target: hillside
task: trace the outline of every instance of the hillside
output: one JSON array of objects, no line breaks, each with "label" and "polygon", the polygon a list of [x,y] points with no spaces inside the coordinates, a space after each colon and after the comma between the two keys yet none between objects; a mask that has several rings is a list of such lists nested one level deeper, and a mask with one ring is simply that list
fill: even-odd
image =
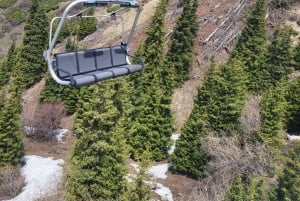
[{"label": "hillside", "polygon": [[[297,199],[298,188],[288,194],[283,193],[287,185],[283,181],[286,176],[291,185],[299,180],[292,178],[291,174],[298,171],[292,164],[299,164],[299,150],[297,143],[286,141],[286,134],[299,135],[299,111],[297,93],[299,89],[298,45],[299,35],[287,28],[279,29],[285,25],[291,25],[295,30],[299,30],[300,8],[299,2],[293,3],[286,7],[274,8],[271,13],[263,10],[265,1],[229,0],[202,0],[198,5],[192,0],[179,1],[142,0],[143,8],[130,51],[135,52],[145,60],[146,67],[142,74],[105,82],[80,89],[62,88],[50,81],[43,70],[39,70],[42,76],[35,79],[32,85],[17,74],[27,70],[19,67],[27,62],[17,62],[4,87],[0,87],[2,96],[0,107],[0,140],[5,138],[6,128],[10,128],[6,116],[13,107],[17,117],[12,117],[20,120],[19,128],[34,119],[35,112],[45,102],[64,102],[68,114],[62,118],[59,127],[69,129],[62,142],[23,136],[25,149],[24,154],[66,160],[65,171],[68,186],[64,188],[65,200],[92,200],[97,197],[103,200],[109,199],[118,200],[185,200],[258,200],[262,199],[279,200],[286,198]],[[20,48],[18,56],[24,55],[22,43],[23,37],[28,41],[28,33],[21,34],[26,22],[19,22],[13,27],[7,16],[7,11],[21,5],[19,0],[7,8],[0,8],[0,18],[8,28],[1,32],[0,43],[1,47],[0,56],[5,64],[13,39]],[[99,21],[95,23],[99,29],[76,42],[76,46],[82,48],[93,48],[111,45],[120,40],[119,34],[114,25],[121,25],[117,20],[112,26]],[[167,168],[166,177],[157,177],[146,173],[145,169],[154,169],[160,165]],[[66,1],[59,4],[43,4],[51,16],[55,13],[61,13]],[[125,20],[125,33],[130,32],[129,25],[133,22],[134,11],[121,13]],[[161,185],[170,189],[171,195],[159,196],[156,192],[162,189]],[[168,155],[174,138],[180,136],[173,155]],[[56,48],[56,52],[63,50],[70,41],[64,40]],[[23,15],[30,19],[28,11],[30,6],[23,2]],[[259,73],[270,67],[272,79]],[[51,200],[61,199],[62,193],[57,191],[57,195],[44,198]],[[253,33],[248,22],[258,22],[257,28]],[[78,33],[70,32],[68,38],[75,39]],[[180,31],[186,31],[189,41],[181,42],[186,39]],[[135,182],[124,182],[125,177],[132,177]],[[13,106],[18,98],[22,101],[20,106]],[[198,31],[188,25],[193,23],[197,25]],[[176,66],[181,62],[192,65],[188,66]],[[265,35],[259,35],[264,25]],[[143,180],[149,182],[150,186],[143,185]],[[187,25],[185,19],[184,15],[189,15]],[[275,56],[287,53],[283,58]],[[5,192],[0,184],[0,193]],[[250,9],[256,14],[251,17]],[[251,33],[254,39],[245,35]],[[195,15],[190,14],[195,7]],[[169,55],[174,51],[178,55]],[[280,80],[279,75],[287,79]],[[12,131],[17,136],[19,131]],[[256,66],[261,70],[255,71]],[[4,195],[1,199],[9,198]],[[259,3],[264,5],[258,8]]]}]

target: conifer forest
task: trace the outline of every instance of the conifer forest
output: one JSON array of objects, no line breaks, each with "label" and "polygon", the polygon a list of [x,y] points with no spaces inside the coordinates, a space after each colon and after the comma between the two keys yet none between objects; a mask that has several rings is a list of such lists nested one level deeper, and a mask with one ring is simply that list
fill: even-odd
[{"label": "conifer forest", "polygon": [[[139,20],[130,42],[129,54],[132,63],[137,64],[139,57],[145,66],[142,71],[98,82],[78,88],[58,84],[51,76],[42,53],[49,48],[50,27],[51,19],[62,14],[67,6],[74,1],[66,0],[0,0],[0,200],[25,201],[143,201],[155,200],[182,201],[300,201],[300,1],[294,0],[135,0],[142,8]],[[57,39],[54,53],[83,51],[96,48],[120,45],[121,33],[130,34],[131,28],[128,24],[134,22],[135,10],[128,6],[119,10],[122,5],[109,3],[105,6],[100,5],[85,10],[84,5],[76,6],[71,12],[84,11],[73,18],[66,20]],[[23,170],[28,164],[26,157],[33,155],[65,161],[61,166],[62,172],[54,191],[34,199],[15,199],[29,186]],[[167,165],[165,178],[155,178],[150,174],[154,167]],[[89,18],[81,15],[98,16],[104,12],[109,18]],[[65,128],[69,129],[62,138],[55,132]],[[158,194],[164,185],[171,194]],[[51,25],[54,31],[59,27],[58,20]]]}]

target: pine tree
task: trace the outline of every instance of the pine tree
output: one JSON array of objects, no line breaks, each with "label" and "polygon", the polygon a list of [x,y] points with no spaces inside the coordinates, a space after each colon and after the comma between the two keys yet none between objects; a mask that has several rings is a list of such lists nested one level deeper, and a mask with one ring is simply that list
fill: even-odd
[{"label": "pine tree", "polygon": [[173,165],[172,167],[172,171],[186,174],[192,177],[198,178],[204,176],[205,166],[209,159],[209,155],[205,151],[201,150],[201,144],[205,141],[205,137],[212,132],[222,135],[228,130],[231,130],[238,127],[240,117],[245,100],[246,91],[245,78],[242,65],[238,60],[230,60],[227,64],[223,64],[217,70],[213,63],[203,83],[202,87],[198,89],[198,93],[192,113],[181,132],[181,136],[176,145],[176,149],[171,159]]},{"label": "pine tree", "polygon": [[299,78],[289,83],[287,87],[286,92],[285,98],[287,102],[287,112],[286,117],[287,115],[287,121],[286,123],[288,132],[299,132],[300,130],[300,123],[299,125],[300,119],[300,80]]},{"label": "pine tree", "polygon": [[[81,18],[80,20],[79,27],[77,33],[77,40],[79,41],[83,40],[86,36],[96,31],[97,30],[96,23],[97,22],[95,18]],[[92,15],[94,14],[94,10],[92,8],[90,11],[89,9],[88,15]]]},{"label": "pine tree", "polygon": [[270,200],[275,201],[299,201],[300,199],[300,148],[300,144],[298,143],[294,149],[290,151],[288,157],[287,162],[283,171],[279,178],[279,183],[277,188],[276,189],[275,197]]},{"label": "pine tree", "polygon": [[68,115],[75,113],[78,99],[79,99],[79,93],[80,89],[75,88],[66,86],[63,86],[58,84],[51,78],[49,74],[47,74],[46,79],[46,83],[39,97],[40,102],[48,102],[55,103],[63,101]]},{"label": "pine tree", "polygon": [[241,35],[238,40],[238,42],[231,56],[233,58],[240,58],[240,60],[244,62],[245,70],[248,76],[248,89],[255,92],[262,91],[268,86],[269,75],[265,63],[265,48],[267,40],[266,39],[266,20],[265,18],[267,9],[266,0],[257,0],[255,7],[251,11],[247,17],[246,25],[243,29]]},{"label": "pine tree", "polygon": [[279,81],[282,79],[287,79],[288,74],[292,72],[293,68],[293,64],[292,43],[291,36],[296,33],[295,32],[291,27],[287,27],[283,28],[279,27],[275,30],[274,35],[274,37],[271,42],[271,43],[268,47],[267,61],[267,65],[270,76],[270,82],[274,85]]},{"label": "pine tree", "polygon": [[13,93],[6,97],[6,99],[3,107],[0,111],[0,166],[3,166],[9,164],[15,165],[19,163],[21,158],[24,153],[24,146],[20,130],[20,118],[21,106],[19,101],[20,97],[17,94]]},{"label": "pine tree", "polygon": [[145,69],[142,74],[136,74],[131,77],[131,82],[133,87],[131,100],[133,107],[131,113],[131,124],[128,136],[129,136],[128,141],[131,146],[131,155],[135,158],[140,158],[141,154],[147,149],[152,153],[153,160],[162,160],[168,156],[167,150],[171,143],[170,138],[172,131],[173,120],[170,108],[171,97],[166,95],[162,82],[163,78],[161,72],[161,67],[163,60],[163,44],[165,31],[164,22],[164,17],[167,4],[168,1],[165,0],[160,2],[147,32],[148,37],[144,44],[140,48],[137,53],[145,61]]},{"label": "pine tree", "polygon": [[280,146],[282,142],[282,134],[284,123],[285,113],[287,104],[284,95],[284,88],[283,84],[281,84],[276,87],[269,90],[264,94],[263,98],[260,103],[261,107],[261,131],[259,134],[259,138],[264,142],[270,145],[272,145],[272,147]]},{"label": "pine tree", "polygon": [[34,84],[37,80],[41,79],[42,75],[46,70],[46,64],[42,56],[42,51],[46,48],[46,44],[48,37],[47,31],[46,30],[48,26],[47,18],[44,11],[40,7],[40,2],[36,0],[33,0],[29,9],[30,13],[29,18],[25,26],[24,31],[25,32],[23,40],[23,45],[20,50],[20,58],[16,63],[14,74],[14,78],[20,87],[26,88]]},{"label": "pine tree", "polygon": [[78,138],[71,160],[71,169],[67,176],[67,200],[126,200],[126,195],[128,191],[127,183],[124,177],[127,173],[127,169],[125,165],[126,154],[127,150],[125,142],[124,130],[126,123],[125,118],[121,116],[116,107],[112,97],[116,93],[113,82],[104,82],[100,86],[94,85],[82,90],[87,90],[90,97],[87,102],[82,102],[81,113],[75,120],[75,132]]},{"label": "pine tree", "polygon": [[192,0],[183,0],[183,11],[181,15],[176,24],[174,31],[172,35],[170,48],[166,56],[166,60],[163,66],[163,75],[167,76],[164,80],[164,84],[172,87],[167,89],[167,90],[172,92],[172,89],[187,79],[188,79],[189,71],[192,65],[193,58],[194,38],[196,37],[198,29],[197,19],[196,12],[197,14],[198,1]]},{"label": "pine tree", "polygon": [[139,164],[139,172],[133,186],[131,187],[131,191],[128,198],[129,198],[130,201],[146,201],[150,200],[150,186],[145,182],[147,178],[147,170],[150,166],[152,162],[151,157],[152,159],[152,154],[147,150],[145,150],[143,154],[141,156]]},{"label": "pine tree", "polygon": [[293,56],[294,66],[295,70],[300,70],[300,43],[299,41],[293,50]]},{"label": "pine tree", "polygon": [[16,63],[17,53],[17,51],[15,42],[14,40],[8,51],[8,53],[6,57],[0,67],[0,88],[6,84],[7,84],[12,73],[14,67]]}]

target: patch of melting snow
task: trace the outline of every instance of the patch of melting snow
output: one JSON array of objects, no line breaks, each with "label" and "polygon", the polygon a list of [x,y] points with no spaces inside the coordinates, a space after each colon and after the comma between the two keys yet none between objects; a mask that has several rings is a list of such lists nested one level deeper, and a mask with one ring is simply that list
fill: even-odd
[{"label": "patch of melting snow", "polygon": [[23,157],[23,159],[26,163],[21,169],[21,175],[24,176],[26,185],[21,193],[17,196],[9,201],[33,201],[39,198],[56,193],[58,185],[63,174],[63,168],[61,165],[65,162],[61,159],[55,160],[51,157],[45,158],[39,156],[33,155]]},{"label": "patch of melting snow", "polygon": [[167,177],[166,173],[171,166],[171,163],[164,163],[166,164],[155,165],[157,166],[152,166],[148,171],[148,173],[154,176],[155,178],[166,179]]},{"label": "patch of melting snow", "polygon": [[181,134],[172,134],[171,139],[173,142],[173,143],[169,150],[168,151],[169,156],[170,155],[174,152],[175,148],[176,141],[179,139],[180,135]]},{"label": "patch of melting snow", "polygon": [[155,184],[157,185],[157,187],[155,191],[154,192],[161,196],[161,197],[166,199],[168,201],[173,201],[173,197],[172,193],[168,187],[166,187],[159,183]]}]

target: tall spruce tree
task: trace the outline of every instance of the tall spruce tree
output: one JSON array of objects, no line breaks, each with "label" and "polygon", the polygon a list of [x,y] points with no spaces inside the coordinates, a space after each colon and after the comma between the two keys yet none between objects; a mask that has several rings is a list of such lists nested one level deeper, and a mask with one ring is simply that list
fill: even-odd
[{"label": "tall spruce tree", "polygon": [[182,130],[180,139],[177,142],[176,149],[171,159],[172,163],[172,171],[182,173],[197,178],[204,176],[204,172],[206,164],[210,157],[201,148],[201,143],[205,142],[205,137],[211,132],[221,135],[226,131],[237,127],[244,103],[246,92],[246,88],[244,74],[242,64],[237,60],[232,60],[225,64],[221,65],[219,69],[212,65],[201,88],[198,89],[198,93],[192,113]]},{"label": "tall spruce tree", "polygon": [[140,158],[141,154],[147,149],[152,153],[152,160],[160,160],[165,158],[169,155],[167,151],[171,142],[170,138],[172,131],[173,120],[170,108],[170,104],[171,100],[169,96],[165,96],[165,92],[162,83],[161,67],[163,59],[163,54],[164,28],[164,18],[166,6],[168,1],[164,0],[159,3],[154,16],[147,32],[147,39],[143,45],[139,49],[137,54],[141,56],[145,63],[145,71],[141,74],[137,74],[131,77],[131,80],[133,84],[132,96],[133,110],[131,111],[132,117],[132,123],[129,132],[129,139],[128,141],[132,148],[131,151],[131,155],[135,158]]},{"label": "tall spruce tree", "polygon": [[166,56],[166,60],[162,69],[164,77],[163,83],[168,87],[171,87],[166,90],[172,92],[173,88],[177,86],[184,81],[188,79],[189,71],[192,65],[193,58],[194,38],[196,37],[198,29],[197,18],[197,13],[198,1],[194,0],[183,0],[183,11],[175,26],[174,31],[172,35],[170,48]]},{"label": "tall spruce tree", "polygon": [[237,45],[232,53],[231,57],[234,58],[238,57],[243,61],[245,66],[245,70],[248,75],[248,89],[255,92],[262,91],[269,86],[269,76],[267,68],[265,64],[265,48],[267,40],[266,37],[266,20],[265,18],[267,10],[266,0],[257,0],[255,7],[251,11],[247,17],[246,25],[243,29],[240,37],[239,37]]},{"label": "tall spruce tree", "polygon": [[113,97],[117,91],[115,91],[113,82],[107,82],[92,86],[81,90],[86,90],[89,95],[88,101],[82,102],[80,116],[77,115],[75,122],[75,132],[78,138],[71,160],[71,168],[67,176],[67,200],[72,200],[76,201],[85,200],[126,200],[126,195],[128,192],[127,183],[124,177],[127,173],[127,169],[125,165],[126,154],[127,150],[125,142],[124,130],[126,122],[124,118],[117,109]]},{"label": "tall spruce tree", "polygon": [[295,70],[300,70],[300,42],[298,41],[297,45],[294,47],[293,52],[293,56],[294,66]]},{"label": "tall spruce tree", "polygon": [[260,114],[261,112],[261,132],[259,133],[259,137],[261,140],[267,144],[271,145],[273,147],[277,147],[281,145],[282,143],[282,133],[284,126],[284,121],[286,108],[287,106],[286,101],[284,95],[284,87],[283,82],[276,87],[269,89],[264,95],[260,103],[261,109]]},{"label": "tall spruce tree", "polygon": [[8,51],[8,53],[6,57],[0,67],[0,88],[7,84],[12,73],[13,69],[16,64],[17,52],[15,41],[14,40]]},{"label": "tall spruce tree", "polygon": [[298,143],[297,143],[294,149],[290,150],[289,153],[286,165],[285,166],[283,172],[280,176],[278,182],[279,182],[278,187],[277,186],[275,196],[270,199],[272,201],[299,201],[300,199],[300,144]]},{"label": "tall spruce tree", "polygon": [[21,158],[24,153],[24,146],[20,130],[20,114],[21,110],[20,99],[19,95],[15,93],[11,93],[6,99],[3,106],[0,111],[0,166],[3,166],[9,164],[15,165],[19,163]]},{"label": "tall spruce tree", "polygon": [[48,37],[47,30],[48,25],[47,18],[44,11],[40,8],[40,2],[37,0],[33,0],[29,9],[30,13],[28,21],[26,23],[24,30],[23,46],[20,49],[20,58],[16,64],[14,74],[14,78],[18,84],[19,87],[26,88],[30,86],[40,79],[46,70],[46,64],[42,56],[43,50],[45,50]]},{"label": "tall spruce tree", "polygon": [[271,43],[268,47],[267,60],[267,65],[270,76],[270,82],[274,85],[279,81],[282,79],[287,79],[288,74],[292,72],[293,68],[292,42],[291,37],[296,32],[292,29],[293,28],[288,26],[283,28],[279,27],[275,30],[273,39],[272,39]]},{"label": "tall spruce tree", "polygon": [[287,103],[287,115],[286,113],[287,119],[286,125],[288,133],[289,132],[299,132],[300,130],[300,84],[300,78],[297,79],[289,83],[286,90],[286,94],[285,96]]}]

